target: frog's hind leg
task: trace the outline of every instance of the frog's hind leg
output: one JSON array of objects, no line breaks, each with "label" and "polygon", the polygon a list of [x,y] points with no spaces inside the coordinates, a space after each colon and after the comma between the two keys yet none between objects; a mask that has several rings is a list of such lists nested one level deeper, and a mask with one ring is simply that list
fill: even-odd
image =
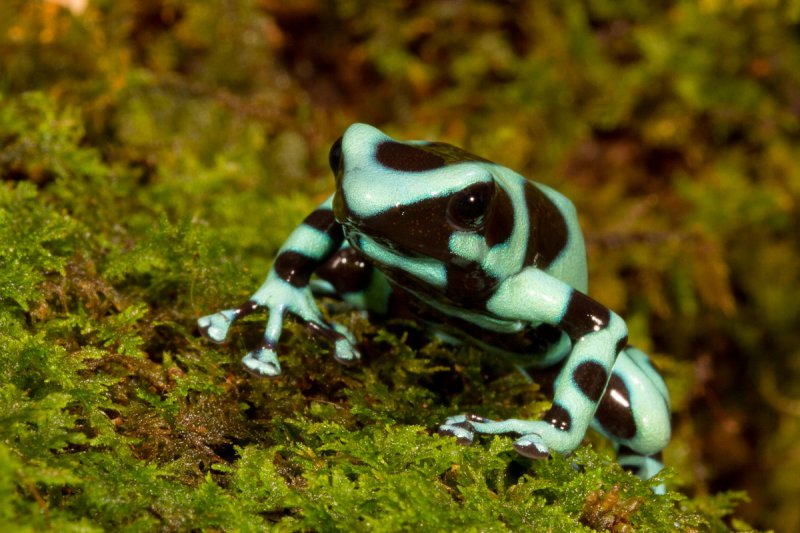
[{"label": "frog's hind leg", "polygon": [[671,432],[668,391],[662,378],[651,365],[649,359],[642,351],[629,346],[621,352],[615,364],[606,389],[595,413],[592,426],[613,441],[617,449],[619,463],[642,479],[649,479],[664,467],[660,460],[660,453],[669,440]]}]

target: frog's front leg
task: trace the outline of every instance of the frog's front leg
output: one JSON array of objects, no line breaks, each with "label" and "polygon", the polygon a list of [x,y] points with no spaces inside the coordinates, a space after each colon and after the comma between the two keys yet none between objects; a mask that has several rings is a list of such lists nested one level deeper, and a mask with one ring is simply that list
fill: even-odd
[{"label": "frog's front leg", "polygon": [[504,282],[487,304],[487,309],[498,317],[532,323],[547,323],[558,327],[571,338],[573,346],[556,381],[552,406],[542,419],[534,421],[513,419],[494,421],[471,415],[450,418],[441,428],[442,432],[456,436],[462,442],[470,442],[472,431],[483,433],[514,433],[522,435],[513,445],[520,454],[534,458],[546,457],[550,452],[568,453],[577,448],[591,422],[610,377],[617,356],[627,343],[627,329],[623,320],[605,307],[563,282],[536,268],[528,268]]},{"label": "frog's front leg", "polygon": [[269,317],[262,343],[243,358],[242,362],[249,371],[261,376],[278,376],[281,371],[277,356],[276,349],[283,327],[284,314],[291,313],[304,321],[312,330],[325,336],[335,343],[335,358],[344,364],[360,358],[352,334],[342,326],[326,322],[322,317],[315,303],[309,285],[311,274],[339,249],[344,239],[342,228],[334,219],[331,196],[305,219],[301,225],[291,233],[279,252],[264,284],[242,305],[200,318],[197,325],[206,337],[215,342],[224,342],[232,322],[263,307],[269,309]]}]

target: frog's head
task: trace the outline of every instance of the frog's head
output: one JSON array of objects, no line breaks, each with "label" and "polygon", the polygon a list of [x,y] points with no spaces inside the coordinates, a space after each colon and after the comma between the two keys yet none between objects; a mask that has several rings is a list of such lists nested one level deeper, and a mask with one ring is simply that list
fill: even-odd
[{"label": "frog's head", "polygon": [[422,290],[444,289],[458,277],[465,290],[483,291],[496,282],[479,268],[489,248],[509,237],[514,221],[510,201],[493,176],[494,164],[448,144],[415,141],[399,142],[367,124],[353,124],[330,150],[330,164],[336,176],[336,193],[334,199],[334,213],[337,221],[343,225],[348,241],[368,257],[395,282],[402,276],[402,285],[408,285],[409,275],[415,284],[423,284]]}]

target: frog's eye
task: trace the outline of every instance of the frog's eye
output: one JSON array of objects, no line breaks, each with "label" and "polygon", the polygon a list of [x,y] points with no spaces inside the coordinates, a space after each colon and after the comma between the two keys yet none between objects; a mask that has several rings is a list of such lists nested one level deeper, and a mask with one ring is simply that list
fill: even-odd
[{"label": "frog's eye", "polygon": [[339,137],[333,144],[329,152],[329,164],[334,174],[338,173],[341,167],[342,161],[342,137]]},{"label": "frog's eye", "polygon": [[493,182],[481,182],[466,188],[453,195],[448,204],[447,211],[447,216],[450,223],[458,229],[467,230],[477,230],[483,227],[485,216],[491,200],[493,191]]}]

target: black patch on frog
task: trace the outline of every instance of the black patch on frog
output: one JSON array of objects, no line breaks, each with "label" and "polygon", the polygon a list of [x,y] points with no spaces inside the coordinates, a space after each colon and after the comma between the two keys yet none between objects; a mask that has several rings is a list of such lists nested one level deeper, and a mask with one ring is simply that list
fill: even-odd
[{"label": "black patch on frog", "polygon": [[337,238],[339,233],[341,233],[341,227],[336,221],[332,210],[325,208],[318,208],[309,214],[303,221],[304,224],[327,234],[333,238]]},{"label": "black patch on frog", "polygon": [[492,162],[469,152],[463,149],[447,143],[441,142],[429,142],[418,146],[439,156],[443,159],[446,165],[456,164],[466,162],[473,162],[492,163]]},{"label": "black patch on frog", "polygon": [[279,277],[296,288],[303,288],[307,286],[311,275],[316,267],[318,262],[298,252],[289,250],[280,253],[273,264],[273,268]]},{"label": "black patch on frog", "polygon": [[629,336],[625,335],[623,337],[619,339],[617,343],[615,348],[617,354],[621,353],[626,347],[628,343],[628,337]]},{"label": "black patch on frog", "polygon": [[450,238],[454,230],[448,221],[446,215],[449,198],[433,198],[388,209],[376,215],[362,218],[350,217],[346,206],[342,207],[347,224],[357,231],[373,239],[379,244],[393,250],[401,255],[412,257],[422,255],[432,257],[446,263],[450,261],[452,257],[449,247]]},{"label": "black patch on frog", "polygon": [[315,272],[320,278],[329,282],[339,294],[351,293],[366,289],[372,279],[373,273],[373,267],[359,251],[349,247],[338,251]]},{"label": "black patch on frog", "polygon": [[436,154],[418,147],[393,141],[384,141],[378,145],[375,156],[378,162],[385,167],[395,170],[406,172],[419,172],[437,169],[445,166],[445,159]]},{"label": "black patch on frog", "polygon": [[[421,294],[428,294],[441,289],[441,301],[460,307],[483,310],[488,298],[496,287],[499,280],[485,271],[478,263],[458,257],[450,249],[450,239],[456,230],[448,218],[448,208],[452,195],[444,197],[429,198],[416,202],[391,208],[373,216],[363,218],[349,217],[345,206],[342,210],[348,227],[360,234],[367,236],[399,255],[413,259],[422,256],[440,261],[446,266],[446,286],[442,289],[432,288],[400,268],[379,264],[380,257],[368,257],[395,284]],[[513,220],[513,211],[507,194],[495,186],[491,202],[499,201],[498,207],[506,211],[498,220],[497,238],[507,239]],[[493,219],[496,210],[493,206],[489,218]],[[351,244],[358,247],[358,243],[351,240]]]},{"label": "black patch on frog", "polygon": [[[484,310],[489,296],[493,291],[497,282],[496,278],[489,276],[477,264],[471,263],[472,268],[447,266],[447,282],[443,290],[432,286],[414,276],[402,269],[374,262],[375,266],[383,272],[391,283],[394,291],[406,289],[411,293],[419,293],[453,307],[478,311]],[[441,319],[434,322],[439,323],[449,319],[449,315],[438,313]],[[474,329],[475,325],[465,322],[466,327]],[[415,301],[419,301],[416,297],[409,295]]]},{"label": "black patch on frog", "polygon": [[543,421],[547,422],[554,426],[557,429],[563,431],[570,431],[572,421],[569,411],[557,403],[554,403],[544,416]]},{"label": "black patch on frog", "polygon": [[573,380],[576,385],[587,398],[594,402],[599,402],[607,383],[607,373],[601,364],[594,361],[587,361],[578,365],[573,372]]},{"label": "black patch on frog", "polygon": [[540,189],[530,182],[526,182],[524,186],[527,209],[529,216],[529,237],[525,256],[524,265],[545,268],[552,263],[565,248],[568,240],[568,231],[566,223],[562,214],[555,205]]},{"label": "black patch on frog", "polygon": [[[486,300],[499,281],[487,272],[478,263],[458,257],[450,249],[450,238],[456,230],[448,218],[448,206],[452,196],[432,198],[388,209],[376,215],[355,220],[347,219],[349,224],[357,232],[370,237],[380,244],[400,255],[412,258],[422,256],[438,260],[445,264],[447,274],[443,297],[448,301],[470,307],[484,308]],[[496,187],[492,202],[499,202],[498,207],[506,211],[505,215],[492,207],[489,224],[497,224],[497,230],[492,230],[498,239],[507,239],[513,222],[513,213],[507,194]],[[430,293],[431,289],[400,269],[381,265],[381,270],[398,285],[407,286],[414,292]],[[496,211],[500,216],[496,222],[491,222]],[[369,258],[374,263],[380,258]],[[414,287],[425,287],[420,291]]]},{"label": "black patch on frog", "polygon": [[254,300],[249,300],[243,304],[242,304],[235,309],[236,314],[235,319],[243,318],[251,314],[257,310],[260,306]]},{"label": "black patch on frog", "polygon": [[578,291],[573,290],[570,296],[567,308],[558,326],[572,339],[576,340],[581,338],[590,333],[606,327],[610,319],[610,311],[605,307],[588,296]]},{"label": "black patch on frog", "polygon": [[497,285],[498,280],[484,271],[478,263],[469,262],[466,266],[460,266],[447,265],[447,282],[445,290],[445,296],[448,301],[467,308],[483,310],[489,297]]},{"label": "black patch on frog", "polygon": [[295,287],[302,288],[307,286],[311,275],[335,250],[339,248],[344,239],[344,235],[342,227],[334,218],[331,210],[322,208],[314,211],[306,217],[303,223],[326,234],[329,240],[327,248],[321,252],[321,257],[313,258],[296,251],[289,250],[279,253],[272,267],[281,279]]},{"label": "black patch on frog", "polygon": [[343,165],[342,148],[343,136],[340,136],[332,145],[329,152],[329,165],[334,175],[338,175]]},{"label": "black patch on frog", "polygon": [[625,440],[632,439],[638,432],[631,408],[629,391],[622,378],[617,373],[612,373],[605,392],[595,414],[595,418],[607,433],[615,437]]},{"label": "black patch on frog", "polygon": [[514,212],[512,203],[510,197],[502,187],[496,186],[493,201],[485,225],[485,232],[484,234],[487,246],[491,248],[495,245],[508,241],[512,233],[514,226]]}]

